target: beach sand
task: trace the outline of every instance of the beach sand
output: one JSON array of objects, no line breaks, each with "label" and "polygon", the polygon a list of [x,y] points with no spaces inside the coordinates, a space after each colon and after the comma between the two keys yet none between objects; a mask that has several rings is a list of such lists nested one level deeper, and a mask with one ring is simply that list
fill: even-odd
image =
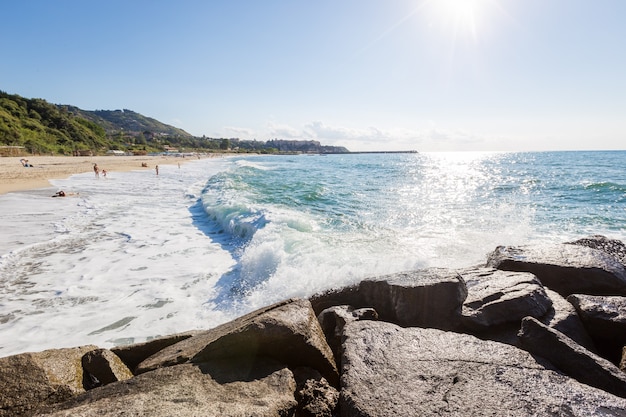
[{"label": "beach sand", "polygon": [[[97,164],[100,170],[104,169],[108,172],[140,170],[155,170],[155,165],[177,164],[196,159],[198,157],[189,157],[185,158],[172,156],[94,156],[90,157],[50,156],[34,156],[25,158],[34,167],[24,167],[20,161],[24,157],[0,157],[0,195],[5,193],[51,187],[49,180],[66,178],[74,174],[93,172],[93,164]],[[147,167],[142,167],[142,163],[146,163]]]}]

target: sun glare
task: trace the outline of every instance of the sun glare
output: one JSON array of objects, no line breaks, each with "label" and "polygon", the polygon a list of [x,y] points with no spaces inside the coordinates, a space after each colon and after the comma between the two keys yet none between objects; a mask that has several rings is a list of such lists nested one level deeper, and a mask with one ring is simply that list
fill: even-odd
[{"label": "sun glare", "polygon": [[489,11],[489,6],[494,0],[431,0],[429,3],[430,8],[435,17],[444,28],[453,30],[456,36],[463,33],[471,35],[475,39],[477,39]]}]

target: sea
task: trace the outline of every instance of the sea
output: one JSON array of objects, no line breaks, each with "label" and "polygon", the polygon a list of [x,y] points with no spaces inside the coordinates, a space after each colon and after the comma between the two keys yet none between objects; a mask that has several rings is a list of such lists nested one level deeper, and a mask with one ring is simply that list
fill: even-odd
[{"label": "sea", "polygon": [[[430,267],[459,268],[483,264],[488,254],[500,245],[534,245],[565,242],[596,234],[626,241],[626,151],[486,153],[482,152],[412,153],[270,156],[238,156],[185,160],[180,164],[160,165],[158,177],[153,169],[128,172],[109,172],[106,178],[87,173],[52,181],[52,188],[0,195],[0,357],[30,351],[94,344],[104,348],[148,341],[157,337],[197,329],[208,329],[256,309],[292,297],[307,297],[326,290],[351,285],[367,278]],[[69,196],[52,199],[51,194],[63,189]]]}]

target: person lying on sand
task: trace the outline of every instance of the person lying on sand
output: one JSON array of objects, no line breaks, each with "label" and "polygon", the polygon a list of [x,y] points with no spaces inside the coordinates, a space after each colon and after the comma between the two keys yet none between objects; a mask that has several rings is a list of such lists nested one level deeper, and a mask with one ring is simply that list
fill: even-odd
[{"label": "person lying on sand", "polygon": [[63,197],[72,195],[76,195],[79,193],[66,193],[62,190],[59,191],[50,197]]},{"label": "person lying on sand", "polygon": [[33,167],[33,165],[28,163],[30,162],[26,159],[20,159],[21,164],[22,162],[23,167]]}]

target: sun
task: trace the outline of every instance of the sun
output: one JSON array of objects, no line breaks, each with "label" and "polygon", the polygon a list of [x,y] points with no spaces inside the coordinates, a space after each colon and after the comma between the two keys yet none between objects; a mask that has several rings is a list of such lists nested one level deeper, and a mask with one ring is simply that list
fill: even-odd
[{"label": "sun", "polygon": [[456,35],[465,33],[477,39],[492,7],[495,0],[429,0],[428,5],[433,18],[437,23],[446,29],[452,29]]}]

